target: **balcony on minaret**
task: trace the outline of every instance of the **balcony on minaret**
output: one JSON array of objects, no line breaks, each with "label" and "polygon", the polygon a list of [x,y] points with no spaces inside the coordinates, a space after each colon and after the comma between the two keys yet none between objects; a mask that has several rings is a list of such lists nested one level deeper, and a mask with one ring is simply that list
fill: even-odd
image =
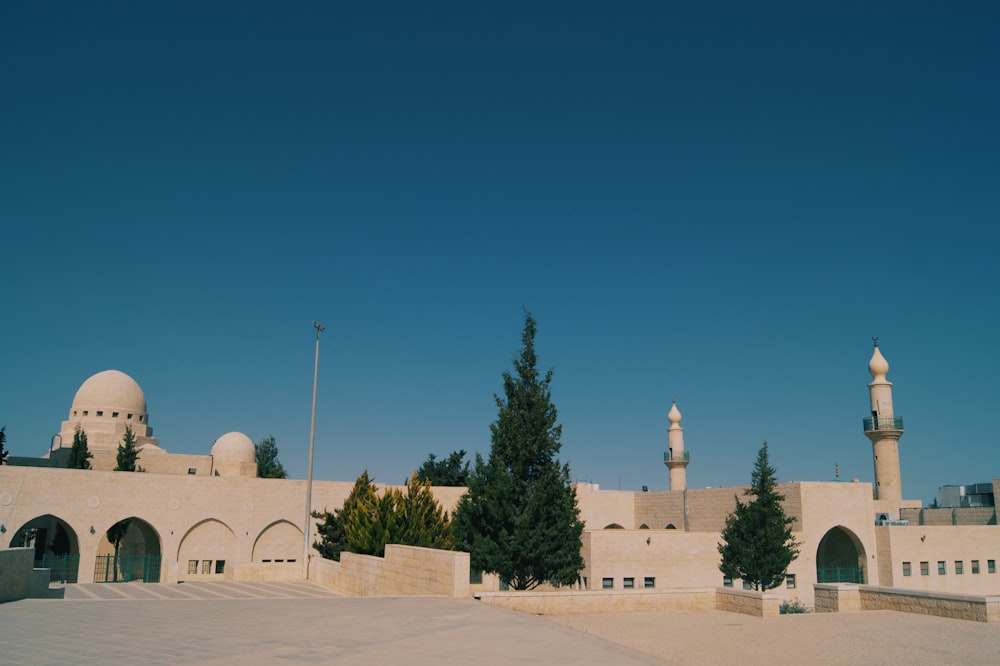
[{"label": "balcony on minaret", "polygon": [[863,418],[863,428],[866,433],[881,431],[904,431],[903,418],[899,416],[873,416]]},{"label": "balcony on minaret", "polygon": [[676,463],[685,463],[690,462],[690,452],[686,451],[675,453],[669,450],[664,453],[664,462],[665,464],[673,462]]}]

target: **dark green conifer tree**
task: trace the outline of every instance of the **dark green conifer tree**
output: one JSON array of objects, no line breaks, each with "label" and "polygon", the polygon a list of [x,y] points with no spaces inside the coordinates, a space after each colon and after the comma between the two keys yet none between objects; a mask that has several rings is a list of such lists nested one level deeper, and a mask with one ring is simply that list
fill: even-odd
[{"label": "dark green conifer tree", "polygon": [[529,590],[545,582],[566,586],[576,582],[584,565],[581,553],[583,524],[580,519],[575,490],[571,485],[568,466],[560,464],[556,457],[560,449],[561,428],[551,396],[552,370],[540,377],[534,346],[537,322],[525,311],[521,351],[514,361],[515,374],[503,372],[504,397],[494,396],[498,409],[498,418],[491,426],[491,450],[487,462],[479,454],[468,484],[469,492],[461,498],[453,518],[453,532],[457,548],[470,551],[472,569],[495,573],[514,589]]},{"label": "dark green conifer tree", "polygon": [[113,471],[127,471],[132,472],[139,471],[137,468],[137,462],[139,455],[135,445],[136,438],[131,428],[127,425],[122,441],[117,450],[116,465]]},{"label": "dark green conifer tree", "polygon": [[278,459],[278,449],[274,436],[268,436],[255,445],[255,456],[257,464],[257,476],[260,478],[271,478],[282,479],[287,478],[287,473]]},{"label": "dark green conifer tree", "polygon": [[799,545],[793,537],[790,525],[796,520],[786,515],[781,503],[786,497],[777,491],[776,471],[769,462],[767,445],[765,441],[758,454],[752,474],[751,486],[744,491],[747,501],[742,503],[737,496],[734,512],[728,516],[722,535],[723,542],[717,547],[721,556],[720,570],[725,576],[741,579],[753,589],[762,591],[779,586],[783,581],[789,566],[799,553]]},{"label": "dark green conifer tree", "polygon": [[432,486],[462,486],[466,485],[470,472],[470,463],[464,460],[466,454],[466,450],[459,450],[451,453],[446,459],[438,460],[435,454],[429,454],[428,458],[417,471],[418,478],[421,482],[429,481]]},{"label": "dark green conifer tree", "polygon": [[68,468],[77,469],[91,469],[91,465],[90,460],[94,455],[89,451],[86,433],[79,424],[75,427],[74,438],[67,465]]},{"label": "dark green conifer tree", "polygon": [[0,430],[0,465],[7,464],[8,452],[5,446],[6,437],[5,432],[5,425]]}]

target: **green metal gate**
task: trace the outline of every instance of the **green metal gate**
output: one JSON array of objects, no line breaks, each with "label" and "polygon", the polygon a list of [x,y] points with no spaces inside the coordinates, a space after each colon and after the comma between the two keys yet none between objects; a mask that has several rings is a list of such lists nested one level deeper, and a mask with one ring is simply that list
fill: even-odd
[{"label": "green metal gate", "polygon": [[70,583],[74,583],[78,582],[79,561],[80,557],[79,553],[63,554],[58,555],[49,553],[45,553],[42,559],[41,568],[46,568],[50,569],[50,582]]},{"label": "green metal gate", "polygon": [[160,577],[161,555],[121,555],[116,559],[114,555],[101,555],[96,557],[94,575],[94,582],[132,582],[159,583]]},{"label": "green metal gate", "polygon": [[865,584],[864,566],[840,566],[838,567],[817,567],[817,583],[837,583],[839,582]]}]

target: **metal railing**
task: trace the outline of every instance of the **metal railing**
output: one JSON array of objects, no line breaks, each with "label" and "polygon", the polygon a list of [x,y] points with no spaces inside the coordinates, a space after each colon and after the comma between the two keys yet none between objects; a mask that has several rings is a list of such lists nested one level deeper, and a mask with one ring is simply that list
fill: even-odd
[{"label": "metal railing", "polygon": [[864,431],[867,432],[882,430],[904,430],[903,418],[899,416],[878,416],[874,417],[867,417],[863,418],[863,423]]},{"label": "metal railing", "polygon": [[69,583],[74,583],[78,582],[78,575],[80,555],[78,553],[64,554],[56,554],[44,553],[42,560],[41,567],[50,569],[50,582]]},{"label": "metal railing", "polygon": [[838,566],[836,567],[817,567],[817,583],[850,583],[865,584],[864,566]]},{"label": "metal railing", "polygon": [[669,450],[664,453],[664,462],[669,462],[673,460],[677,460],[690,461],[690,451],[685,451],[679,454],[674,454]]},{"label": "metal railing", "polygon": [[113,555],[98,555],[95,561],[94,582],[133,582],[158,583],[160,579],[161,555],[143,555],[121,556],[116,559]]}]

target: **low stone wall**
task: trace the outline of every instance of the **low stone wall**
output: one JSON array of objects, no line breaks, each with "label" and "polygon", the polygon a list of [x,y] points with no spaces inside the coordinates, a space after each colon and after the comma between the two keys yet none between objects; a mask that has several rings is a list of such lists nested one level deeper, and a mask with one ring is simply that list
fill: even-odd
[{"label": "low stone wall", "polygon": [[440,550],[398,545],[386,545],[385,558],[342,552],[340,563],[315,557],[310,559],[309,579],[344,594],[352,596],[418,595],[440,595],[454,597],[468,597],[470,593],[469,582],[469,554],[465,552]]},{"label": "low stone wall", "polygon": [[0,550],[0,602],[12,601],[39,595],[33,594],[34,562],[34,548],[13,548]]},{"label": "low stone wall", "polygon": [[481,602],[536,615],[575,614],[607,612],[654,611],[700,611],[716,609],[716,590],[712,588],[688,588],[690,589],[607,591],[600,590],[530,591],[483,592],[475,595]]},{"label": "low stone wall", "polygon": [[845,584],[816,584],[816,612],[843,612],[867,610],[888,610],[983,622],[1000,623],[1000,596],[988,596],[949,594],[906,589]]},{"label": "low stone wall", "polygon": [[780,599],[775,593],[729,588],[716,588],[716,606],[718,610],[765,618],[779,617],[780,612]]},{"label": "low stone wall", "polygon": [[297,562],[287,563],[275,563],[233,563],[230,570],[231,576],[225,577],[234,581],[271,582],[284,582],[299,581],[303,580],[302,564]]}]

